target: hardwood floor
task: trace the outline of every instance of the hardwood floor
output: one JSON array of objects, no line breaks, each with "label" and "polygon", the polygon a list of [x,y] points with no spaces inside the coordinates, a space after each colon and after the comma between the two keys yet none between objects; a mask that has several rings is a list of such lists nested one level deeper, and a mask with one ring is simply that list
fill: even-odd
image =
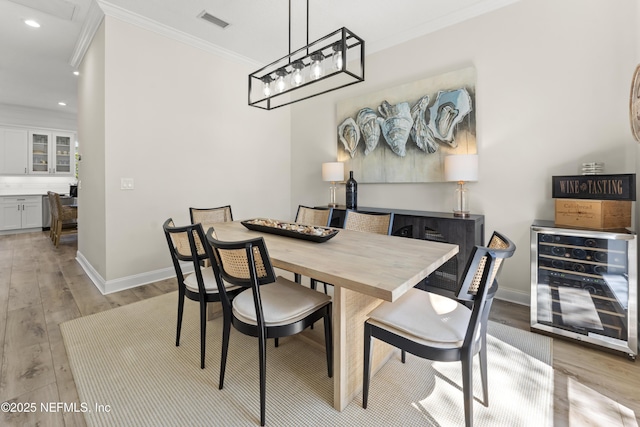
[{"label": "hardwood floor", "polygon": [[[102,295],[88,278],[75,260],[77,245],[76,236],[63,236],[58,249],[52,245],[47,233],[32,233],[0,236],[0,403],[7,402],[24,411],[11,413],[3,411],[0,415],[0,426],[84,426],[85,424],[59,327],[61,322],[99,312],[176,290],[175,278],[108,295]],[[554,426],[637,426],[640,421],[640,400],[637,393],[640,382],[640,362],[632,362],[621,356],[554,338],[553,348],[554,386]],[[502,301],[495,301],[490,319],[524,330],[529,330],[529,308]],[[502,391],[494,390],[494,396]]]}]

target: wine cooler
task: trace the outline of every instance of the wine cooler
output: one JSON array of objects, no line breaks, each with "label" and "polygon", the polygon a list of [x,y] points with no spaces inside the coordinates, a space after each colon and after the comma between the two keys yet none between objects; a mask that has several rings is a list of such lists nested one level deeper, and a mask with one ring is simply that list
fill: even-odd
[{"label": "wine cooler", "polygon": [[625,353],[631,360],[636,358],[638,348],[637,237],[635,233],[626,230],[604,231],[555,227],[553,221],[535,221],[531,228],[531,328],[538,331],[563,336]]}]

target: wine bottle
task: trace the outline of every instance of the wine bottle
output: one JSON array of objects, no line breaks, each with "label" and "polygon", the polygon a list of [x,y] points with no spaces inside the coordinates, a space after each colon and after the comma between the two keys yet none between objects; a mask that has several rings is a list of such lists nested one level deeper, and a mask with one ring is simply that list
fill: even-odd
[{"label": "wine bottle", "polygon": [[347,209],[357,209],[357,182],[353,176],[353,171],[349,171],[349,178],[346,183],[346,205]]}]

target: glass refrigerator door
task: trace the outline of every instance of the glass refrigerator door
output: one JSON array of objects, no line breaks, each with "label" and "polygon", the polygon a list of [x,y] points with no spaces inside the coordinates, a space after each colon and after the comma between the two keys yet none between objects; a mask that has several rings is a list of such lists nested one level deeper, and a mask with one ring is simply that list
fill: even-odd
[{"label": "glass refrigerator door", "polygon": [[537,320],[539,324],[588,336],[597,336],[607,339],[626,341],[628,336],[629,306],[630,299],[629,288],[628,241],[587,236],[581,237],[552,233],[538,232],[537,237]]}]

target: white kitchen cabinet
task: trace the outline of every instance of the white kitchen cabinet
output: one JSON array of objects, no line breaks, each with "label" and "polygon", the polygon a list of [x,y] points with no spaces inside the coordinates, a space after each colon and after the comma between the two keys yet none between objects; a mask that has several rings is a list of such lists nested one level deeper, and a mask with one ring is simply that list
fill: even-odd
[{"label": "white kitchen cabinet", "polygon": [[2,196],[0,199],[0,230],[13,230],[37,228],[42,228],[42,196]]},{"label": "white kitchen cabinet", "polygon": [[28,154],[30,174],[71,175],[75,174],[75,146],[73,133],[62,132],[43,130],[31,130],[29,133],[29,150]]},{"label": "white kitchen cabinet", "polygon": [[7,175],[23,175],[28,173],[28,130],[18,129],[0,128],[0,174]]}]

